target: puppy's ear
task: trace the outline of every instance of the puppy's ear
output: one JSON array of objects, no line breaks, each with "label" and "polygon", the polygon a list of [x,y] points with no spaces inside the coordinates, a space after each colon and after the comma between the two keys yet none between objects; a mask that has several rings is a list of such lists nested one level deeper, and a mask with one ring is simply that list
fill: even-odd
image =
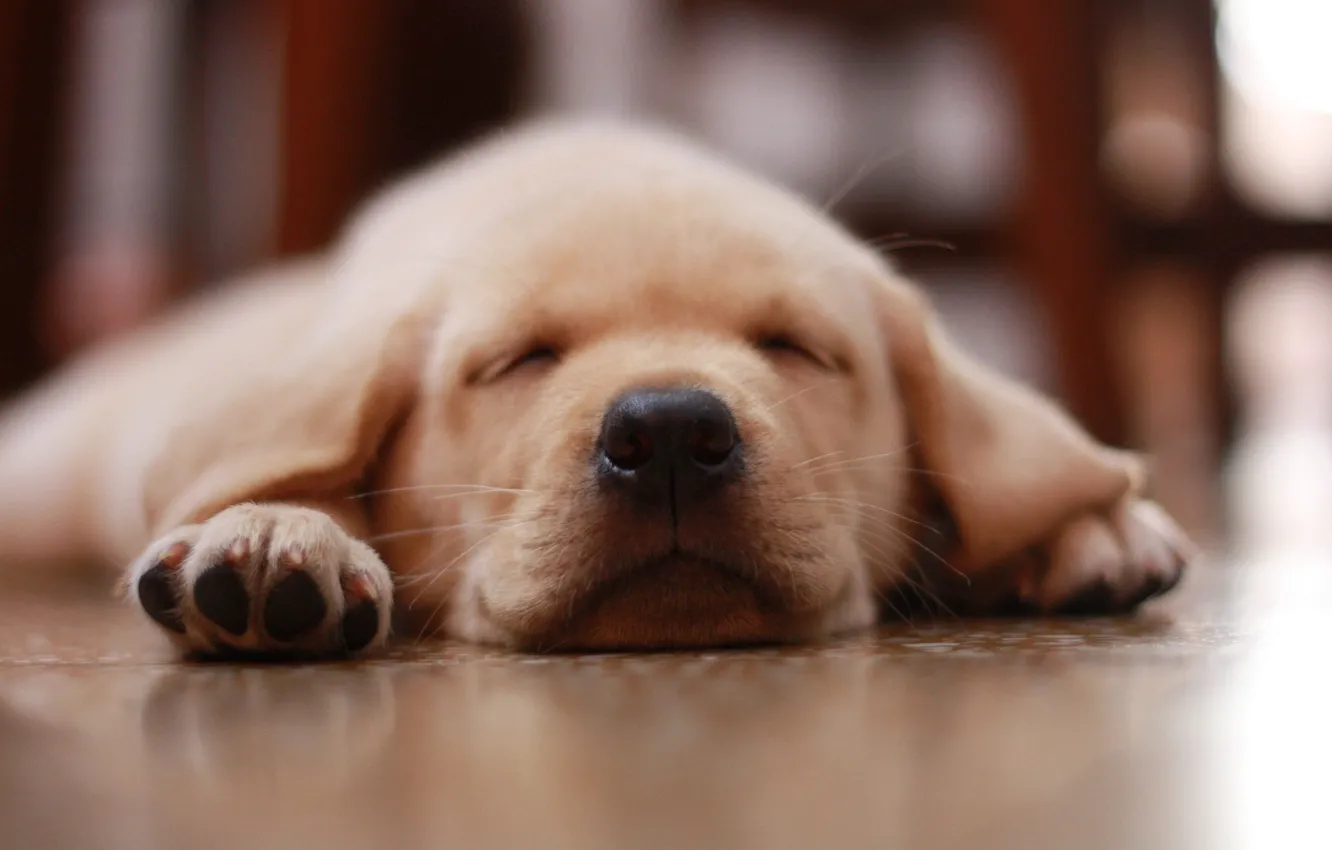
[{"label": "puppy's ear", "polygon": [[1048,399],[984,367],[958,349],[943,331],[925,297],[900,279],[888,278],[878,288],[880,320],[886,335],[891,369],[903,402],[912,440],[930,487],[940,494],[960,535],[959,563],[970,569],[986,568],[1050,537],[1059,526],[1080,513],[1109,506],[1141,484],[1142,467],[1134,456],[1098,444]]},{"label": "puppy's ear", "polygon": [[160,443],[152,452],[143,487],[148,524],[154,535],[182,523],[198,522],[239,501],[308,498],[346,492],[364,475],[391,428],[405,410],[416,389],[419,338],[409,326],[414,312],[385,294],[337,287],[320,264],[304,264],[266,275],[243,297],[253,300],[234,316],[220,317],[218,304],[200,312],[201,324],[187,332],[197,337],[197,361],[181,365],[193,372],[193,381],[174,398],[158,400]]}]

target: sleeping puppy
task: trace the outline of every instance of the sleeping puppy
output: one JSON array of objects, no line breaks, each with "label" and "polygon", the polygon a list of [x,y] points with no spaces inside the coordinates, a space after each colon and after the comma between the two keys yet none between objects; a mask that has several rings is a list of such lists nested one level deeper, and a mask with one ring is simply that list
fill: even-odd
[{"label": "sleeping puppy", "polygon": [[126,593],[183,651],[321,655],[374,651],[397,628],[528,650],[672,647],[813,640],[872,625],[883,609],[917,598],[947,612],[1117,613],[1170,589],[1179,579],[1190,546],[1170,520],[1143,497],[1137,459],[1094,442],[1051,403],[972,362],[942,333],[925,299],[879,256],[801,200],[661,132],[612,126],[546,124],[495,138],[392,188],[365,208],[330,255],[300,261],[233,285],[82,361],[11,407],[0,427],[0,545],[7,556],[96,557],[128,566]]}]

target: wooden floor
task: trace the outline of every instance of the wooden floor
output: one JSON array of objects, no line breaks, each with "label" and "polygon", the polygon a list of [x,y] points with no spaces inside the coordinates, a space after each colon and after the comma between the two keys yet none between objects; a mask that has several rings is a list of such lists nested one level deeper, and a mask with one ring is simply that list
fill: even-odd
[{"label": "wooden floor", "polygon": [[649,656],[517,657],[438,645],[359,665],[248,667],[178,664],[145,626],[99,593],[62,591],[13,580],[0,593],[0,846],[11,848],[581,848],[1127,848],[1131,850],[1332,847],[1332,675],[1332,563],[1296,556],[1241,560],[1245,566],[1201,565],[1176,598],[1136,620],[1071,623],[945,623],[896,628],[822,648]]}]

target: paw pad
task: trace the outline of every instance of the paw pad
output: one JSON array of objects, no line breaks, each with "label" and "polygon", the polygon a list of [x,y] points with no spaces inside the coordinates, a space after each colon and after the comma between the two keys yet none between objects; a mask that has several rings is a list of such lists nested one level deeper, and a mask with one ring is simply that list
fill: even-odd
[{"label": "paw pad", "polygon": [[318,585],[308,572],[297,569],[289,572],[269,590],[263,613],[264,628],[270,636],[279,641],[290,642],[311,631],[322,623],[328,613],[328,606]]},{"label": "paw pad", "polygon": [[342,623],[342,638],[345,649],[349,652],[357,652],[369,645],[379,631],[379,612],[373,600],[365,599],[357,603],[347,611]]},{"label": "paw pad", "polygon": [[182,634],[186,631],[177,600],[171,567],[160,561],[139,577],[137,584],[137,593],[140,603],[147,614],[162,627],[174,632]]},{"label": "paw pad", "polygon": [[195,581],[194,590],[195,605],[202,614],[222,628],[234,635],[243,635],[248,629],[250,599],[245,585],[237,571],[229,564],[215,564],[204,571]]},{"label": "paw pad", "polygon": [[392,583],[386,567],[367,545],[350,537],[326,515],[294,506],[246,504],[230,508],[203,525],[183,527],[149,549],[132,570],[128,586],[147,615],[185,650],[206,655],[303,657],[358,653],[384,640],[392,598]]}]

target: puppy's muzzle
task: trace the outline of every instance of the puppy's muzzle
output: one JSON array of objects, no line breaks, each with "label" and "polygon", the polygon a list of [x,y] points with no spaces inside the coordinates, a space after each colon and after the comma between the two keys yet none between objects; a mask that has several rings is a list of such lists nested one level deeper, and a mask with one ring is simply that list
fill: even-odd
[{"label": "puppy's muzzle", "polygon": [[595,459],[598,479],[604,486],[616,488],[649,507],[678,509],[705,499],[726,484],[739,478],[743,471],[743,448],[734,415],[724,401],[713,393],[697,388],[638,388],[622,394],[609,405],[604,416]]}]

